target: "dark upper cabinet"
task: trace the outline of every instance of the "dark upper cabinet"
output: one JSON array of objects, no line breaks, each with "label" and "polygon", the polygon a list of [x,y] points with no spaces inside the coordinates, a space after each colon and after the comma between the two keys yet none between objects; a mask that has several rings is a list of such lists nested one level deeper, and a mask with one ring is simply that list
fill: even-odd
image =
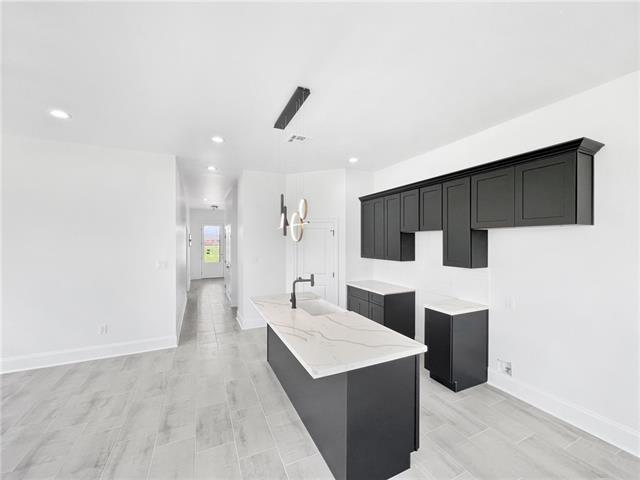
[{"label": "dark upper cabinet", "polygon": [[443,184],[442,188],[443,234],[443,265],[468,268],[481,268],[487,266],[487,232],[483,230],[471,230],[470,177],[464,177]]},{"label": "dark upper cabinet", "polygon": [[[519,226],[529,226],[578,223],[576,198],[577,184],[576,152],[569,152],[525,163],[515,167],[515,224]],[[591,188],[591,168],[587,179]]]},{"label": "dark upper cabinet", "polygon": [[421,231],[442,230],[442,185],[440,184],[419,188],[420,206],[420,221],[419,230]]},{"label": "dark upper cabinet", "polygon": [[381,259],[385,258],[386,252],[385,239],[386,235],[385,224],[386,219],[385,210],[385,202],[383,198],[380,198],[373,200],[373,216],[374,220],[373,233],[373,258]]},{"label": "dark upper cabinet", "polygon": [[401,203],[400,194],[390,195],[391,196],[384,197],[386,218],[385,227],[385,231],[386,253],[385,258],[389,260],[401,260]]},{"label": "dark upper cabinet", "polygon": [[401,193],[401,232],[415,232],[420,230],[419,199],[419,190],[417,189],[412,190]]},{"label": "dark upper cabinet", "polygon": [[413,233],[405,233],[401,231],[401,215],[402,211],[400,194],[396,194],[361,202],[361,257],[368,258],[406,261],[415,260],[415,242]]},{"label": "dark upper cabinet", "polygon": [[374,258],[374,204],[375,200],[370,200],[361,202],[361,256],[365,258]]},{"label": "dark upper cabinet", "polygon": [[515,226],[514,215],[514,187],[514,166],[478,174],[471,177],[471,227],[477,229],[503,227],[511,227]]},{"label": "dark upper cabinet", "polygon": [[443,230],[443,265],[467,268],[487,267],[487,228],[572,224],[593,225],[594,156],[604,145],[585,137],[566,142],[404,186],[362,197],[361,253],[362,257],[405,261],[415,259],[415,231]]}]

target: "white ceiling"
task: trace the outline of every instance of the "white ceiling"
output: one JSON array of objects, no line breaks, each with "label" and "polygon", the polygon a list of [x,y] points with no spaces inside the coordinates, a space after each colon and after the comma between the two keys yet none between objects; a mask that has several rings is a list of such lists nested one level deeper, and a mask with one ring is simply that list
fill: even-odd
[{"label": "white ceiling", "polygon": [[[493,4],[293,4],[121,3],[3,4],[3,130],[39,137],[177,154],[194,206],[222,202],[223,194],[242,169],[292,171],[343,168],[351,155],[361,159],[355,168],[374,170],[431,149],[638,69],[638,5],[581,3]],[[308,87],[313,93],[286,133],[308,134],[312,139],[303,145],[285,144],[282,132],[271,127],[297,85]],[[73,113],[72,121],[55,121],[45,113],[54,106]],[[209,140],[214,133],[224,136],[225,143],[217,146]],[[207,173],[206,165],[216,165],[220,175]]]}]

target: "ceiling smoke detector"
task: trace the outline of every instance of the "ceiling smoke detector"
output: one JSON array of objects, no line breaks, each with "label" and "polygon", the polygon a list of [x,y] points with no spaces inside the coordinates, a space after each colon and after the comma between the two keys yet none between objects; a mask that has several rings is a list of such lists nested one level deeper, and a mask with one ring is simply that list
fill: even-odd
[{"label": "ceiling smoke detector", "polygon": [[287,143],[301,143],[309,140],[310,138],[311,137],[300,135],[294,134],[287,138]]}]

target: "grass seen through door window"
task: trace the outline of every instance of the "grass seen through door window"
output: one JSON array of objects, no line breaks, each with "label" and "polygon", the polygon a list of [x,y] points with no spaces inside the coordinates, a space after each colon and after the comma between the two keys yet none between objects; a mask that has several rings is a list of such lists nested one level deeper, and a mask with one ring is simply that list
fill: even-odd
[{"label": "grass seen through door window", "polygon": [[203,254],[205,263],[218,263],[220,260],[220,230],[219,226],[203,226],[203,246],[204,250]]}]

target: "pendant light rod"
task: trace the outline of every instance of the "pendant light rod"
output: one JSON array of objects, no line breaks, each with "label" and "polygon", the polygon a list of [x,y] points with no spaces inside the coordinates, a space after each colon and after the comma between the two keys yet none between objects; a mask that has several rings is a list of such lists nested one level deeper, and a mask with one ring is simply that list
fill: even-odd
[{"label": "pendant light rod", "polygon": [[310,89],[298,86],[278,118],[274,125],[274,128],[284,130],[290,122],[306,100],[310,95]]}]

